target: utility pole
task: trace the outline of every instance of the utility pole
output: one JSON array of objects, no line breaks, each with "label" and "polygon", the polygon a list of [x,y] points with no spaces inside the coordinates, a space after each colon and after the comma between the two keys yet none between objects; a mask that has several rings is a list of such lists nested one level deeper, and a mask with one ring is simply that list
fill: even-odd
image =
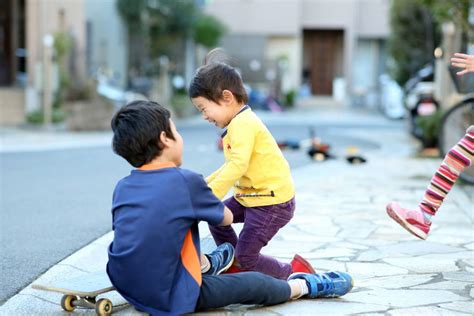
[{"label": "utility pole", "polygon": [[43,38],[43,108],[44,126],[50,127],[52,123],[52,79],[52,49],[54,42],[54,37],[50,34],[46,34]]}]

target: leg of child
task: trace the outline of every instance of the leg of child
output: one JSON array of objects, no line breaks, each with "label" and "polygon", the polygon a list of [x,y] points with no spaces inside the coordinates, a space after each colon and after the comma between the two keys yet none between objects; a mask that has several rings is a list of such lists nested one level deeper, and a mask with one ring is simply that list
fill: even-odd
[{"label": "leg of child", "polygon": [[261,249],[273,238],[278,231],[290,221],[293,216],[295,207],[295,202],[293,198],[290,202],[270,206],[247,208],[244,225],[239,237],[235,252],[235,256],[237,261],[244,270],[256,271],[264,273],[279,279],[286,279],[293,271],[291,264],[281,262],[272,257],[260,254]]},{"label": "leg of child", "polygon": [[[238,238],[234,230],[231,226],[215,226],[209,225],[209,228],[214,240],[218,246],[223,243],[228,242],[236,248]],[[240,223],[244,222],[245,216],[245,212],[246,208],[239,203],[232,197],[223,202],[230,209],[233,214],[234,218],[233,223]]]},{"label": "leg of child", "polygon": [[423,212],[432,216],[436,213],[442,203],[461,173],[463,172],[465,168],[470,166],[472,162],[474,153],[474,126],[471,126],[466,132],[465,136],[448,152],[440,166],[431,180],[430,184],[424,196],[423,200],[420,204],[420,208]]},{"label": "leg of child", "polygon": [[233,197],[224,202],[234,215],[234,222],[245,222],[243,229],[238,239],[233,229],[229,226],[225,227],[209,226],[214,239],[218,245],[225,242],[229,242],[235,245],[235,267],[230,269],[234,272],[239,271],[258,271],[281,279],[285,279],[293,272],[299,271],[300,272],[315,273],[312,265],[299,255],[295,255],[290,264],[282,263],[271,257],[260,255],[260,251],[277,232],[290,221],[293,216],[295,207],[295,200],[293,199],[285,203],[275,205],[251,208],[243,206]]},{"label": "leg of child", "polygon": [[353,280],[348,274],[340,272],[330,272],[322,274],[300,274],[289,280],[280,280],[264,274],[256,272],[244,272],[242,273],[231,274],[216,276],[203,276],[199,298],[196,307],[196,311],[201,311],[206,309],[223,307],[232,304],[273,305],[283,303],[291,299],[297,299],[303,296],[310,298],[325,297],[339,297],[349,292],[353,286]]},{"label": "leg of child", "polygon": [[426,239],[431,225],[431,217],[435,215],[442,203],[461,173],[472,164],[474,153],[474,126],[470,126],[466,132],[465,136],[448,152],[443,161],[431,180],[422,201],[417,209],[413,210],[405,209],[401,207],[397,203],[393,202],[387,205],[387,211],[389,215],[411,233],[422,239]]},{"label": "leg of child", "polygon": [[241,273],[220,275],[218,276],[209,276],[203,275],[200,295],[197,306],[197,310],[202,310],[221,307],[233,304],[246,304],[273,305],[285,302],[289,300],[291,296],[291,291],[287,281],[279,280],[263,274],[255,272],[243,272]]}]

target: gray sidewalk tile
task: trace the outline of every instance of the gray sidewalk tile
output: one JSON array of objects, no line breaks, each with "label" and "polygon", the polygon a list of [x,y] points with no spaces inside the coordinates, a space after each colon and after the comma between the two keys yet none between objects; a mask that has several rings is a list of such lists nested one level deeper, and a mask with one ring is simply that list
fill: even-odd
[{"label": "gray sidewalk tile", "polygon": [[456,312],[441,308],[437,306],[431,306],[427,307],[406,308],[388,311],[388,315],[393,316],[418,316],[422,315],[439,316],[458,316],[469,315],[468,313],[464,313]]},{"label": "gray sidewalk tile", "polygon": [[379,304],[392,307],[402,308],[427,305],[433,304],[446,303],[456,301],[468,300],[467,298],[460,296],[449,291],[443,290],[394,290],[376,289],[376,290],[356,292],[347,294],[345,297],[349,301],[373,304]]},{"label": "gray sidewalk tile", "polygon": [[455,302],[443,304],[440,304],[440,307],[447,309],[456,311],[460,312],[464,312],[472,315],[473,313],[474,315],[474,306],[472,302],[473,301],[469,302]]}]

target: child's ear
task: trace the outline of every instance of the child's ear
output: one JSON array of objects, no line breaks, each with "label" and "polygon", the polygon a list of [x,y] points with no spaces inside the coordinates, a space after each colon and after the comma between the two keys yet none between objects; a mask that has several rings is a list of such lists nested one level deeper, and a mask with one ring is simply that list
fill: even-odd
[{"label": "child's ear", "polygon": [[234,99],[234,97],[233,93],[229,90],[223,90],[222,95],[222,99],[226,104],[230,104]]},{"label": "child's ear", "polygon": [[169,147],[169,145],[170,139],[167,137],[165,132],[163,131],[162,131],[159,138],[159,144],[160,142],[163,147]]}]

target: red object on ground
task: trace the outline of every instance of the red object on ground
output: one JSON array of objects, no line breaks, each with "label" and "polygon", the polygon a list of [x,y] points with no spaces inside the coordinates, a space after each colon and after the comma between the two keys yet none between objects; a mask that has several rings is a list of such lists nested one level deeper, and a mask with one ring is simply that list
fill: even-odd
[{"label": "red object on ground", "polygon": [[316,272],[310,263],[305,259],[296,253],[293,259],[290,264],[291,264],[293,270],[293,274],[295,272],[301,272],[306,273],[315,274]]},{"label": "red object on ground", "polygon": [[238,273],[248,271],[241,268],[236,265],[235,260],[234,262],[231,266],[230,268],[223,272],[221,273],[224,274]]}]

